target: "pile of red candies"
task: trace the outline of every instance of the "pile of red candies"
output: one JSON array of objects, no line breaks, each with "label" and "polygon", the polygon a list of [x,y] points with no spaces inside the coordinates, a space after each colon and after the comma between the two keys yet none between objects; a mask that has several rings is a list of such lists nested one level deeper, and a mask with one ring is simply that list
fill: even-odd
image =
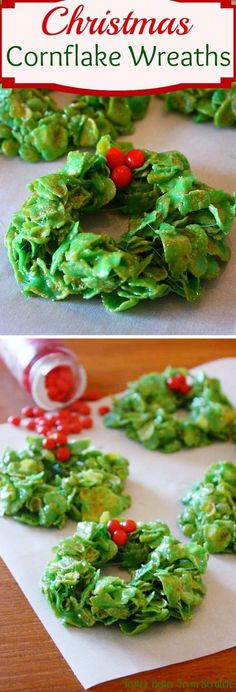
[{"label": "pile of red candies", "polygon": [[192,386],[188,384],[186,377],[182,374],[181,373],[177,373],[177,374],[173,376],[167,380],[167,385],[169,389],[176,392],[184,395],[188,394],[191,390]]},{"label": "pile of red candies", "polygon": [[115,519],[110,519],[107,524],[107,528],[110,534],[113,541],[119,546],[125,545],[128,540],[129,534],[133,532],[137,529],[137,525],[135,521],[131,519],[126,520],[121,522]]},{"label": "pile of red candies", "polygon": [[61,365],[56,367],[49,371],[45,378],[45,385],[49,399],[53,401],[62,402],[66,402],[70,400],[73,396],[74,390],[74,376],[72,371],[70,367],[66,365]]},{"label": "pile of red candies", "polygon": [[[89,392],[66,407],[57,411],[47,412],[40,408],[35,406],[24,406],[21,411],[21,416],[15,416],[13,415],[8,417],[8,422],[15,426],[20,426],[44,436],[43,443],[44,448],[50,450],[55,450],[55,456],[60,461],[67,461],[71,455],[70,449],[67,445],[67,436],[71,434],[80,434],[83,430],[93,428],[93,419],[91,415],[91,408],[88,402],[95,401],[101,398],[100,391],[93,391]],[[110,408],[107,406],[100,406],[97,411],[102,416],[109,412]]]},{"label": "pile of red candies", "polygon": [[107,151],[106,158],[108,166],[112,172],[111,177],[113,181],[117,188],[123,188],[128,186],[131,182],[133,178],[133,170],[142,166],[145,162],[145,155],[141,150],[137,149],[130,150],[127,154],[117,147],[112,147]]}]

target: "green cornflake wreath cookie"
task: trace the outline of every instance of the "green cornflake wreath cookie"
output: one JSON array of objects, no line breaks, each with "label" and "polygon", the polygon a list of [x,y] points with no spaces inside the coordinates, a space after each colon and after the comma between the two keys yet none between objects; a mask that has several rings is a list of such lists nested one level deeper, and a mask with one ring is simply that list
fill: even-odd
[{"label": "green cornflake wreath cookie", "polygon": [[212,120],[217,127],[228,127],[236,124],[236,82],[230,88],[206,89],[186,89],[168,93],[161,96],[165,103],[166,110],[170,111],[173,110],[191,116],[195,122],[200,123]]},{"label": "green cornflake wreath cookie", "polygon": [[41,160],[51,161],[60,157],[73,149],[80,147],[94,147],[102,135],[110,134],[114,140],[121,134],[128,134],[134,131],[134,121],[143,118],[149,105],[150,97],[146,96],[122,98],[86,96],[79,96],[67,106],[63,110],[59,109],[52,97],[44,89],[0,89],[0,152],[6,156],[14,156],[18,155],[24,160],[34,162]]},{"label": "green cornflake wreath cookie", "polygon": [[[25,295],[38,295],[59,300],[71,295],[77,295],[86,299],[101,296],[104,306],[112,311],[117,312],[134,307],[142,300],[160,298],[174,292],[191,302],[197,300],[202,294],[204,280],[217,277],[220,271],[221,263],[229,260],[230,252],[225,239],[233,224],[236,211],[234,196],[199,182],[192,173],[187,160],[181,153],[173,151],[158,153],[144,150],[145,163],[132,171],[132,183],[119,190],[113,182],[114,172],[108,168],[106,155],[111,148],[111,138],[103,137],[98,144],[96,154],[73,152],[69,154],[66,165],[57,173],[42,176],[29,185],[31,195],[13,216],[6,237],[6,243],[17,281],[22,284]],[[129,230],[117,240],[110,236],[83,231],[83,217],[90,212],[107,206],[129,216]]]},{"label": "green cornflake wreath cookie", "polygon": [[68,444],[71,454],[70,460],[63,462],[59,462],[56,457],[56,450],[49,451],[43,448],[43,437],[27,437],[27,447],[21,451],[17,451],[7,448],[3,454],[0,464],[0,516],[11,516],[18,521],[35,526],[47,527],[52,526],[63,527],[68,517],[76,521],[81,519],[88,520],[96,520],[106,508],[113,517],[130,506],[130,497],[123,494],[124,482],[128,474],[128,461],[117,454],[104,454],[100,451],[90,447],[90,441],[85,439]]},{"label": "green cornflake wreath cookie", "polygon": [[[55,557],[47,566],[41,582],[41,588],[56,615],[61,618],[63,624],[79,627],[92,627],[97,621],[107,626],[117,623],[124,634],[131,635],[145,631],[154,622],[163,622],[171,618],[187,621],[191,619],[194,607],[199,605],[205,592],[201,576],[206,570],[208,556],[204,548],[194,543],[184,545],[171,536],[167,525],[157,521],[136,524],[136,529],[129,533],[126,545],[117,547],[105,523],[83,522],[78,524],[77,532],[72,536],[60,541],[54,549]],[[128,582],[118,577],[101,575],[100,568],[109,563],[128,569],[132,577]]]},{"label": "green cornflake wreath cookie", "polygon": [[189,491],[182,499],[185,509],[179,516],[178,523],[184,534],[205,547],[210,553],[236,552],[236,465],[229,461],[222,461],[213,464],[208,468],[202,480],[191,487]]},{"label": "green cornflake wreath cookie", "polygon": [[[185,447],[199,447],[207,445],[216,440],[226,440],[231,438],[233,433],[236,419],[236,411],[222,391],[219,380],[210,378],[201,372],[194,375],[184,368],[173,368],[169,367],[162,372],[154,372],[143,376],[139,379],[129,384],[128,388],[119,398],[113,398],[113,409],[104,418],[105,426],[112,428],[123,428],[128,437],[137,441],[152,450],[159,449],[164,452],[170,453]],[[181,409],[181,418],[177,413]]]}]

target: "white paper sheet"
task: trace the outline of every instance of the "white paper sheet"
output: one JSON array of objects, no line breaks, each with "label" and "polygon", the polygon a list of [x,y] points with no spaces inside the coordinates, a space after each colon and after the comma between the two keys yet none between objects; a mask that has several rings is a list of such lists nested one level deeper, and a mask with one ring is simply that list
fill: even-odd
[{"label": "white paper sheet", "polygon": [[[50,607],[38,588],[38,584],[46,563],[51,557],[51,548],[62,537],[75,531],[76,525],[72,521],[61,531],[27,527],[4,517],[1,521],[0,543],[1,555],[33,608],[67,662],[85,688],[102,682],[210,654],[235,645],[236,600],[235,595],[235,555],[210,556],[208,569],[204,578],[207,588],[207,593],[200,607],[196,609],[193,620],[187,624],[175,621],[152,626],[147,632],[132,638],[124,636],[115,625],[106,629],[101,624],[85,631],[63,627],[51,611]],[[185,540],[176,526],[176,518],[181,508],[179,499],[188,486],[201,477],[209,464],[221,459],[236,460],[236,446],[232,443],[218,443],[205,448],[179,452],[171,455],[146,450],[138,444],[126,438],[122,431],[104,429],[101,417],[97,416],[95,426],[91,433],[92,442],[106,451],[118,451],[130,460],[130,474],[126,488],[132,497],[132,506],[125,514],[138,520],[151,520],[159,518],[168,524],[177,538]],[[221,378],[223,389],[236,405],[236,359],[224,359],[200,367],[210,375]],[[15,447],[22,447],[24,440],[24,433],[6,424],[0,427],[0,446],[1,450],[8,444]]]},{"label": "white paper sheet", "polygon": [[[88,301],[72,298],[57,302],[35,297],[27,298],[22,295],[16,282],[4,248],[0,249],[1,282],[0,334],[9,334],[112,335],[157,335],[215,335],[236,334],[236,288],[235,275],[236,253],[236,236],[235,225],[229,240],[233,255],[229,264],[224,266],[222,273],[218,280],[207,282],[204,296],[198,304],[190,304],[177,296],[168,296],[159,300],[142,302],[135,309],[119,314],[108,313],[103,307],[99,298]],[[137,146],[157,150],[179,149],[188,157],[193,171],[204,182],[231,192],[236,189],[236,147],[235,128],[218,129],[211,123],[198,125],[187,118],[175,113],[165,114],[162,102],[153,98],[146,119],[135,124],[135,134],[126,138]],[[65,159],[48,163],[44,162],[32,164],[21,161],[19,158],[7,159],[0,156],[0,235],[3,239],[12,214],[18,209],[28,194],[26,190],[26,184],[41,175],[56,171],[61,168]],[[120,218],[108,218],[107,213],[100,212],[94,219],[94,224],[90,229],[108,233],[117,237],[125,230]]]}]

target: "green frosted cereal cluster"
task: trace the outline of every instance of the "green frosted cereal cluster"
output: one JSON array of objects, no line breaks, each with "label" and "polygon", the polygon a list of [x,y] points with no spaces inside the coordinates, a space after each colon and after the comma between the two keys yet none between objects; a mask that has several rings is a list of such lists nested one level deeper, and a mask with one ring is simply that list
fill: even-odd
[{"label": "green frosted cereal cluster", "polygon": [[[177,151],[161,152],[144,151],[145,161],[144,165],[134,170],[131,185],[119,191],[112,182],[105,156],[112,143],[111,137],[102,137],[95,153],[70,152],[65,166],[57,173],[42,176],[29,185],[30,196],[13,216],[5,239],[17,281],[22,284],[25,295],[38,295],[58,300],[71,295],[77,295],[86,299],[101,296],[104,306],[111,311],[117,312],[134,307],[142,300],[160,298],[174,292],[189,301],[194,301],[202,296],[204,280],[218,277],[222,262],[229,261],[230,253],[226,239],[235,218],[235,197],[221,190],[212,188],[201,182],[194,176],[184,155]],[[83,217],[89,212],[106,207],[115,209],[129,216],[129,230],[117,240],[110,236],[83,231]]]},{"label": "green frosted cereal cluster", "polygon": [[[128,437],[137,441],[149,449],[158,449],[167,453],[174,452],[182,448],[201,447],[209,444],[216,440],[226,440],[232,438],[236,417],[236,411],[222,391],[219,380],[210,378],[201,372],[194,375],[184,368],[168,368],[162,372],[154,372],[143,376],[136,381],[132,382],[121,396],[113,399],[112,411],[105,416],[104,421],[106,426],[112,428],[122,428]],[[182,373],[189,384],[189,390],[187,394],[173,391],[169,388],[168,381],[178,373]],[[178,409],[185,410],[185,415],[178,416]]]},{"label": "green frosted cereal cluster", "polygon": [[[184,545],[171,536],[168,527],[159,521],[155,521],[147,523],[138,522],[136,531],[129,535],[128,541],[124,547],[117,547],[104,523],[84,522],[78,524],[77,532],[72,536],[60,541],[54,549],[55,557],[47,566],[41,581],[41,587],[53,610],[63,623],[81,628],[92,627],[97,622],[109,626],[116,623],[124,634],[133,635],[147,630],[153,623],[164,622],[171,618],[187,621],[192,618],[194,608],[200,604],[205,593],[205,589],[201,576],[206,570],[208,556],[204,548],[194,543]],[[127,582],[118,577],[100,575],[100,568],[105,565],[115,563],[131,571],[131,579]]]},{"label": "green frosted cereal cluster", "polygon": [[166,109],[169,111],[173,110],[191,116],[195,122],[200,123],[213,120],[215,126],[220,127],[228,127],[236,125],[236,82],[229,88],[220,88],[216,89],[200,88],[192,88],[183,90],[175,91],[162,95],[162,99],[164,100]]},{"label": "green frosted cereal cluster", "polygon": [[210,466],[207,470],[202,480],[192,486],[188,492],[182,499],[184,506],[184,510],[179,516],[179,525],[185,536],[191,537],[196,542],[203,545],[211,553],[236,552],[236,465],[229,461],[221,461]]},{"label": "green frosted cereal cluster", "polygon": [[57,122],[56,105],[48,94],[44,90],[36,89],[4,89],[0,88],[0,152],[6,156],[14,156],[19,155],[22,159],[30,161],[38,161],[42,158],[50,160],[50,153],[57,150],[61,151],[63,137]]},{"label": "green frosted cereal cluster", "polygon": [[[0,87],[0,153],[9,157],[19,156],[26,161],[36,162],[41,160],[52,161],[79,147],[94,147],[101,136],[110,135],[114,141],[119,135],[132,133],[134,129],[134,122],[145,116],[150,100],[149,96],[122,97],[76,96],[69,105],[63,109],[59,108],[47,89],[4,89]],[[236,83],[229,89],[188,89],[167,93],[162,96],[167,110],[174,110],[192,116],[196,122],[204,122],[212,119],[217,127],[233,126],[236,121]]]},{"label": "green frosted cereal cluster", "polygon": [[55,526],[62,528],[66,523],[68,516],[75,521],[83,520],[97,520],[103,511],[108,510],[111,516],[115,516],[130,506],[130,496],[123,494],[124,482],[128,474],[128,462],[118,454],[104,454],[100,451],[90,447],[89,440],[85,439],[68,444],[71,454],[70,460],[65,463],[60,463],[56,458],[53,450],[50,451],[42,447],[43,437],[27,437],[27,447],[20,451],[7,448],[3,454],[0,464],[0,516],[11,516],[18,521],[29,525],[46,527]]},{"label": "green frosted cereal cluster", "polygon": [[0,152],[6,156],[14,156],[19,155],[23,160],[34,162],[41,160],[51,161],[62,156],[71,150],[80,147],[95,147],[101,135],[110,134],[114,140],[121,134],[127,134],[133,132],[135,120],[144,117],[149,104],[150,97],[131,97],[127,98],[80,96],[62,110],[58,108],[55,102],[45,89],[0,89]]}]

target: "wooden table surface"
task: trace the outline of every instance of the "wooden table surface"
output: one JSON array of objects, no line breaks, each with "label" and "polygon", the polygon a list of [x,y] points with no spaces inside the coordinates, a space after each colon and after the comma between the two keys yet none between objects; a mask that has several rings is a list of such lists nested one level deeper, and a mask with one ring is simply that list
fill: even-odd
[{"label": "wooden table surface", "polygon": [[[0,692],[80,692],[83,688],[74,676],[28,603],[5,565],[0,563],[1,630],[0,645],[1,663]],[[145,372],[162,368],[169,364],[191,367],[213,359],[236,356],[236,340],[231,339],[69,339],[64,340],[78,355],[88,372],[90,388],[99,388],[103,395],[121,390],[128,380],[135,378]],[[192,689],[236,689],[236,664],[235,649],[231,649],[202,658],[102,684],[90,689],[99,692],[125,692],[130,689],[140,690],[167,689],[175,690]],[[21,406],[30,402],[29,397],[20,389],[4,366],[0,362],[0,422],[4,422],[9,414],[18,412]]]}]

